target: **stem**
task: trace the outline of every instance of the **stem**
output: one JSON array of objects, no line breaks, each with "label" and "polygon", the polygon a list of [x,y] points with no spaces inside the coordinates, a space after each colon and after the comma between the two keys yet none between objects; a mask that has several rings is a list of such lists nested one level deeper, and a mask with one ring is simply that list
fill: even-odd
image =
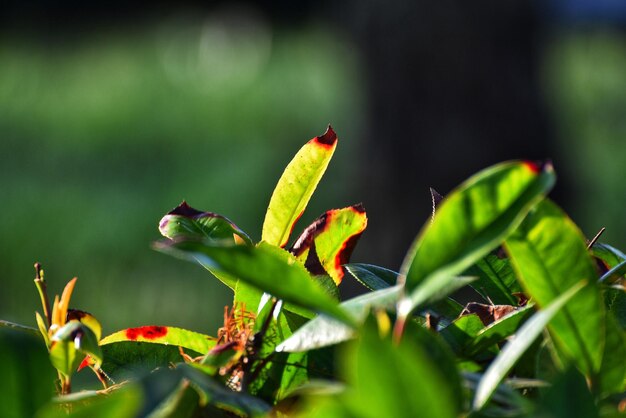
[{"label": "stem", "polygon": [[50,308],[49,299],[47,293],[47,287],[43,275],[43,271],[39,262],[34,265],[36,272],[36,277],[34,280],[36,286],[39,294],[44,312],[44,315],[48,323],[49,328],[52,324],[52,319],[50,313]]},{"label": "stem", "polygon": [[406,316],[399,316],[396,320],[393,330],[393,340],[394,344],[399,345],[403,334],[406,322]]}]

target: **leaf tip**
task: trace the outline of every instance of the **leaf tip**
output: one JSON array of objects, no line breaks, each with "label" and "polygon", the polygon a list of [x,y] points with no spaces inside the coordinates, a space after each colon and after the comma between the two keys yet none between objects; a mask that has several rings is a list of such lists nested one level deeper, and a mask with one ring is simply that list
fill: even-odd
[{"label": "leaf tip", "polygon": [[331,125],[329,124],[324,134],[315,138],[316,142],[325,146],[331,147],[335,144],[337,140],[337,136]]}]

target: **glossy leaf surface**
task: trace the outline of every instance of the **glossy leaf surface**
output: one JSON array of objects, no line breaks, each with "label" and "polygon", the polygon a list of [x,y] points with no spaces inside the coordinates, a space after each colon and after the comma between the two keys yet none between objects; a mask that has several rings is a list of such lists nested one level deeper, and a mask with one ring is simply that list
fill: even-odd
[{"label": "glossy leaf surface", "polygon": [[365,211],[361,205],[355,205],[347,208],[330,210],[326,212],[309,226],[296,241],[290,251],[300,260],[301,260],[312,274],[328,274],[338,286],[344,275],[342,265],[347,263],[357,241],[367,226],[367,217]]},{"label": "glossy leaf surface", "polygon": [[224,241],[227,243],[234,243],[236,238],[251,246],[252,242],[248,236],[232,222],[228,219],[220,215],[213,213],[200,211],[191,207],[184,201],[179,205],[163,217],[159,223],[159,231],[165,237],[171,239],[191,238],[192,239],[207,240],[215,242]]},{"label": "glossy leaf surface", "polygon": [[552,202],[545,200],[538,205],[519,228],[506,242],[506,247],[520,280],[527,292],[540,307],[548,305],[576,283],[585,280],[587,284],[557,315],[551,323],[550,329],[554,334],[559,345],[587,376],[591,376],[599,369],[604,345],[604,311],[598,286],[596,282],[597,275],[586,247],[584,237],[570,219]]},{"label": "glossy leaf surface", "polygon": [[78,321],[70,321],[62,327],[51,337],[50,356],[51,361],[55,368],[65,376],[71,376],[73,372],[77,369],[84,357],[88,355],[98,367],[102,362],[102,351],[98,344],[98,340],[95,334],[90,328]]},{"label": "glossy leaf surface", "polygon": [[161,243],[158,249],[171,252],[187,258],[199,259],[214,269],[240,279],[280,299],[311,310],[325,313],[347,323],[352,321],[332,298],[313,280],[303,265],[287,252],[281,249],[262,242],[257,247],[239,246],[224,247],[194,242],[180,242],[176,243]]},{"label": "glossy leaf surface", "polygon": [[300,149],[285,169],[274,190],[267,210],[262,230],[262,240],[270,244],[284,247],[288,241],[295,224],[302,214],[325,171],[335,150],[337,143],[337,136],[330,126],[324,135],[313,138]]},{"label": "glossy leaf surface", "polygon": [[526,214],[551,188],[556,180],[551,164],[541,166],[528,162],[510,162],[494,166],[479,173],[469,179],[447,196],[439,206],[432,223],[427,223],[408,254],[401,270],[402,277],[406,277],[406,288],[410,295],[422,283],[428,281],[437,281],[443,278],[458,275],[492,250],[520,223]]},{"label": "glossy leaf surface", "polygon": [[519,329],[513,340],[509,341],[505,347],[491,364],[483,376],[478,386],[473,403],[473,408],[477,410],[481,409],[487,402],[499,384],[518,360],[530,346],[551,320],[553,320],[560,310],[582,289],[585,283],[580,281],[579,283],[566,290],[546,307],[534,315]]},{"label": "glossy leaf surface", "polygon": [[374,265],[366,264],[354,263],[345,265],[346,270],[359,282],[369,289],[374,291],[394,286],[397,281],[398,273],[388,269]]},{"label": "glossy leaf surface", "polygon": [[142,326],[140,327],[130,328],[118,331],[109,335],[101,340],[100,345],[103,346],[114,343],[130,341],[143,342],[176,346],[191,350],[195,352],[205,354],[216,345],[216,339],[206,335],[192,331],[175,327],[159,326]]}]

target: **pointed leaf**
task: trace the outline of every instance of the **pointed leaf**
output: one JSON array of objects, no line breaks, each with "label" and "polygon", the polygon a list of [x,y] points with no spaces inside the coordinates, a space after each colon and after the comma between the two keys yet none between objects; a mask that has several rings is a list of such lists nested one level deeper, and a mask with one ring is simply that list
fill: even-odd
[{"label": "pointed leaf", "polygon": [[70,321],[62,327],[51,337],[50,354],[51,361],[55,368],[61,373],[66,376],[71,376],[85,356],[88,355],[98,367],[103,361],[102,352],[98,344],[97,338],[93,331],[87,326],[77,321]]},{"label": "pointed leaf", "polygon": [[252,245],[252,241],[246,234],[227,218],[214,213],[200,211],[192,208],[184,201],[179,205],[163,217],[159,223],[159,230],[164,237],[171,239],[192,238],[190,239],[208,240],[214,242],[225,241],[232,244],[236,238],[249,245]]},{"label": "pointed leaf", "polygon": [[319,312],[323,312],[349,324],[352,320],[338,305],[312,278],[303,265],[289,253],[281,249],[262,242],[256,247],[240,246],[223,247],[203,243],[183,241],[171,243],[161,243],[157,245],[157,249],[174,253],[186,258],[190,257],[200,260],[216,270],[238,278],[278,298],[304,308]]},{"label": "pointed leaf", "polygon": [[325,171],[335,150],[337,142],[337,137],[330,125],[323,135],[313,138],[302,147],[285,169],[274,190],[266,214],[262,230],[262,240],[270,244],[282,247],[286,245],[295,224],[304,211],[313,193]]},{"label": "pointed leaf", "polygon": [[[522,220],[526,214],[553,186],[555,178],[551,164],[547,163],[540,167],[531,162],[508,162],[491,167],[473,176],[446,197],[438,207],[433,223],[427,223],[413,245],[404,262],[401,271],[401,277],[405,278],[407,290],[412,300],[416,298],[412,293],[421,283],[428,281],[437,281],[442,277],[452,277],[458,275],[497,246]],[[415,306],[405,302],[403,310],[411,309]]]},{"label": "pointed leaf", "polygon": [[296,241],[289,251],[302,261],[312,274],[329,274],[338,286],[344,275],[342,265],[347,263],[358,239],[367,226],[367,216],[361,204],[345,208],[330,210],[323,214],[307,228]]},{"label": "pointed leaf", "polygon": [[191,350],[201,354],[205,354],[216,345],[216,339],[207,335],[184,329],[174,327],[160,326],[142,326],[140,327],[130,328],[118,331],[104,338],[100,342],[101,346],[119,342],[130,341],[143,342],[176,346]]},{"label": "pointed leaf", "polygon": [[378,266],[366,264],[355,263],[345,265],[346,270],[358,281],[366,287],[373,291],[395,286],[397,280],[398,274],[394,271]]},{"label": "pointed leaf", "polygon": [[518,360],[530,346],[546,326],[572,297],[583,288],[587,284],[584,282],[580,282],[564,292],[543,309],[534,315],[518,330],[513,340],[509,341],[501,352],[491,364],[483,376],[478,386],[473,403],[473,409],[476,410],[483,408],[501,381]]},{"label": "pointed leaf", "polygon": [[589,283],[567,304],[551,323],[550,329],[555,335],[558,344],[587,376],[591,376],[598,371],[602,356],[604,340],[604,310],[596,280],[597,274],[587,250],[584,238],[572,221],[552,202],[545,200],[538,205],[514,234],[505,243],[506,247],[519,278],[527,292],[540,307],[545,306],[558,298],[566,290],[583,279]]}]

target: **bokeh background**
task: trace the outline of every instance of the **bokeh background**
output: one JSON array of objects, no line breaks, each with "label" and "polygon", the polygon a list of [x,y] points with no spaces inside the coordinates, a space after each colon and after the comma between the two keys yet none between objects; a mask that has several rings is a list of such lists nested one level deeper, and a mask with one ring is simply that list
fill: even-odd
[{"label": "bokeh background", "polygon": [[[226,215],[257,240],[270,194],[284,166],[303,143],[332,124],[341,140],[333,161],[297,230],[328,209],[363,202],[371,221],[352,259],[398,269],[409,245],[430,213],[429,186],[444,194],[473,173],[493,163],[513,158],[552,159],[560,179],[552,195],[590,237],[606,225],[603,242],[626,247],[626,181],[626,3],[611,0],[493,1],[375,1],[135,2],[22,1],[6,0],[0,4],[0,202],[3,214],[0,224],[0,318],[33,325],[38,299],[33,283],[35,261],[43,262],[51,293],[59,292],[70,277],[79,277],[72,305],[93,312],[103,323],[106,333],[125,327],[152,324],[181,326],[213,334],[220,323],[223,307],[230,303],[231,292],[201,268],[150,250],[150,243],[159,238],[157,224],[162,215],[185,199],[194,207]],[[344,286],[349,293],[359,289],[347,278]]]}]

